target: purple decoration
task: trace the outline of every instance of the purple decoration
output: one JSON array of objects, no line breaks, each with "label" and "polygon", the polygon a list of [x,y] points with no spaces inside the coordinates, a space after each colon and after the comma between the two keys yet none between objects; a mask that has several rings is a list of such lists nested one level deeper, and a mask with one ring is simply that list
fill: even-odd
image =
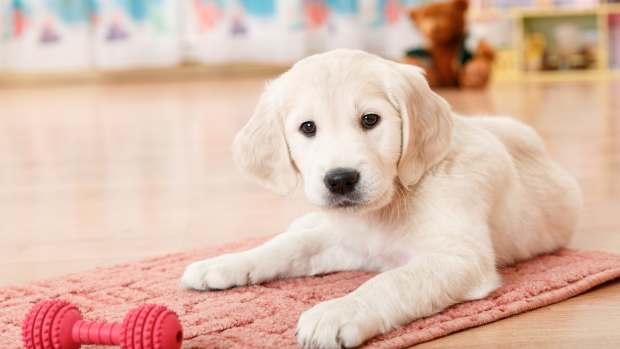
[{"label": "purple decoration", "polygon": [[242,35],[246,34],[247,30],[247,28],[241,19],[242,18],[236,17],[233,21],[231,29],[231,34],[234,36]]},{"label": "purple decoration", "polygon": [[118,23],[115,22],[110,25],[106,38],[107,41],[121,41],[126,39],[130,36],[129,35]]},{"label": "purple decoration", "polygon": [[48,26],[45,26],[41,33],[41,34],[39,38],[39,42],[45,44],[51,44],[60,41],[60,36]]}]

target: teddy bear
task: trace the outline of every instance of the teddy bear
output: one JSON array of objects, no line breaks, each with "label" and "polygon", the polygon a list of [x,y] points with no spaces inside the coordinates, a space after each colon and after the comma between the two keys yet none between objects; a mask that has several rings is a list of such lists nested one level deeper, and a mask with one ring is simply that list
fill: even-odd
[{"label": "teddy bear", "polygon": [[481,39],[474,45],[469,45],[473,42],[468,37],[466,29],[466,13],[468,6],[468,0],[448,0],[447,2],[433,3],[412,9],[409,13],[411,19],[428,42],[428,48],[415,48],[407,52],[404,62],[422,67],[426,72],[429,84],[434,87],[450,87],[481,88],[485,86],[490,78],[494,56],[493,48]]}]

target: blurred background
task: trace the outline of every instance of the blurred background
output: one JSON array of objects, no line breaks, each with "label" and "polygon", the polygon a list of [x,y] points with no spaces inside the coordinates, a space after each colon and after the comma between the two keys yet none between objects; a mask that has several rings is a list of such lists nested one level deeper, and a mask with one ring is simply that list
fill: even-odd
[{"label": "blurred background", "polygon": [[[88,73],[130,69],[183,67],[189,65],[249,63],[274,66],[287,65],[309,54],[340,47],[358,48],[399,60],[407,49],[420,45],[424,40],[408,16],[408,9],[434,1],[424,0],[0,0],[0,72],[4,75],[43,73]],[[582,78],[597,75],[617,75],[620,68],[620,2],[616,0],[470,0],[468,34],[487,40],[497,51],[494,77],[498,80],[512,80],[525,78],[557,78],[557,74],[536,74],[542,72],[578,73]]]},{"label": "blurred background", "polygon": [[[282,232],[291,220],[310,209],[300,192],[283,199],[257,186],[236,171],[229,152],[232,139],[251,114],[265,82],[309,54],[341,47],[358,48],[400,61],[411,48],[429,44],[408,15],[410,10],[434,1],[393,0],[0,0],[0,247],[0,285],[19,283],[156,254]],[[620,4],[611,0],[470,0],[467,16],[467,35],[485,40],[495,51],[491,84],[485,89],[438,89],[457,112],[512,115],[535,127],[545,139],[553,156],[581,181],[587,198],[583,225],[573,245],[619,251],[620,140]]]},{"label": "blurred background", "polygon": [[[436,1],[406,0],[0,0],[0,286],[19,284],[115,263],[128,262],[149,256],[279,233],[295,218],[312,209],[299,191],[282,198],[254,184],[235,169],[229,149],[233,138],[252,113],[265,83],[305,56],[339,47],[360,48],[394,60],[403,60],[408,52],[430,44],[409,15],[411,10]],[[570,247],[620,252],[620,2],[612,0],[470,0],[467,15],[466,36],[488,44],[494,52],[490,84],[478,89],[437,88],[459,114],[511,115],[534,127],[541,134],[553,158],[577,178],[585,193],[582,221]],[[547,348],[619,347],[620,283],[575,299],[423,345],[427,347],[505,347],[507,338],[518,347]]]}]

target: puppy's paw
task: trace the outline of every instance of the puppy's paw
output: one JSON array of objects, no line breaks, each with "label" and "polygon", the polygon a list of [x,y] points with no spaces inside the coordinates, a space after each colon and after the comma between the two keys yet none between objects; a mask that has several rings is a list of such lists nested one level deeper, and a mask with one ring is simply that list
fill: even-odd
[{"label": "puppy's paw", "polygon": [[243,286],[251,283],[250,274],[254,268],[252,261],[240,252],[235,254],[228,254],[190,264],[185,270],[181,279],[181,285],[184,287],[199,290],[218,290],[225,289],[237,286]]},{"label": "puppy's paw", "polygon": [[302,313],[297,326],[297,338],[302,347],[306,349],[314,349],[351,348],[359,346],[366,340],[382,331],[381,321],[377,315],[370,312],[349,296],[321,303]]}]

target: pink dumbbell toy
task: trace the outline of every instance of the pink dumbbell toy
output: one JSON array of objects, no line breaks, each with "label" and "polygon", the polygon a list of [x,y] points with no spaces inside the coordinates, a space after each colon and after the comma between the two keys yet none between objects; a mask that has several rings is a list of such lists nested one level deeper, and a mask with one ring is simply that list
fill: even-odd
[{"label": "pink dumbbell toy", "polygon": [[23,322],[22,331],[23,341],[26,349],[78,349],[83,344],[114,345],[120,345],[121,349],[180,349],[183,338],[182,328],[176,313],[161,305],[143,305],[130,311],[121,323],[107,323],[99,321],[85,321],[77,307],[71,303],[61,300],[47,300],[37,303],[30,311]]}]

